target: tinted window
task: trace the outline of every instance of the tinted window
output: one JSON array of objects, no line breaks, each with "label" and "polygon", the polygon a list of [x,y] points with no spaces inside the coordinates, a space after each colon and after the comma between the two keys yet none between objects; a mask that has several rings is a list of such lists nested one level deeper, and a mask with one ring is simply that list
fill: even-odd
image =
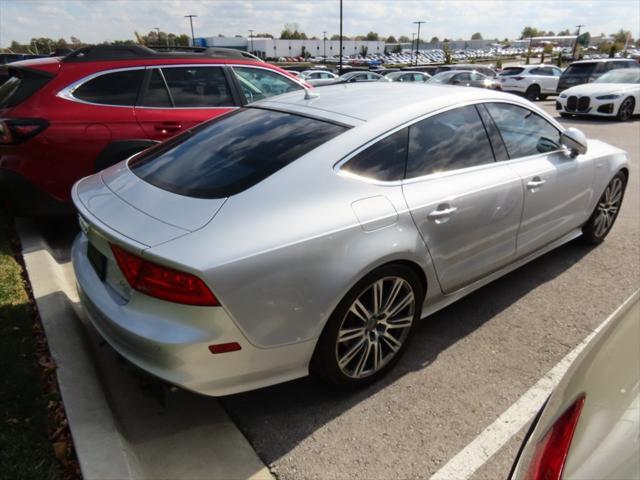
[{"label": "tinted window", "polygon": [[130,167],[135,174],[147,182],[166,190],[183,195],[201,198],[220,198],[233,195],[255,184],[346,130],[346,127],[291,114],[260,109],[243,108],[199,126],[189,134],[183,135],[131,163]]},{"label": "tinted window", "polygon": [[278,73],[264,69],[245,67],[234,67],[234,71],[247,101],[252,102],[265,98],[293,91],[303,89],[300,85]]},{"label": "tinted window", "polygon": [[523,72],[525,68],[515,67],[506,67],[500,74],[500,76],[514,76],[519,74]]},{"label": "tinted window", "polygon": [[510,158],[518,158],[554,151],[560,148],[560,131],[541,117],[525,108],[509,104],[489,103],[486,106],[500,133],[508,151]]},{"label": "tinted window", "polygon": [[172,103],[164,80],[159,69],[153,69],[151,73],[150,80],[141,103],[143,106],[168,108],[172,107]]},{"label": "tinted window", "polygon": [[74,97],[87,102],[99,104],[129,106],[134,106],[144,77],[144,69],[138,69],[132,70],[109,73],[99,76],[81,85],[72,92]]},{"label": "tinted window", "polygon": [[218,67],[181,67],[177,68],[163,68],[162,70],[174,103],[175,107],[214,107],[233,106],[234,103],[222,69]]},{"label": "tinted window", "polygon": [[438,172],[446,171],[475,166],[493,162],[494,156],[482,122],[474,106],[467,106],[430,117],[411,126],[409,130],[409,149],[407,167],[407,178],[416,177]]},{"label": "tinted window", "polygon": [[3,82],[1,81],[7,77],[3,75],[0,76],[0,107],[12,107],[22,102],[35,93],[51,80],[52,76],[47,74],[42,74],[25,70],[9,68],[6,74],[9,77]]},{"label": "tinted window", "polygon": [[569,76],[573,75],[580,76],[586,76],[591,75],[595,71],[597,64],[595,63],[586,63],[582,64],[572,64],[568,66],[563,75]]},{"label": "tinted window", "polygon": [[537,68],[530,70],[530,72],[533,75],[541,75],[546,76],[551,75],[550,71],[544,68]]},{"label": "tinted window", "polygon": [[407,129],[405,128],[388,136],[362,151],[349,160],[341,169],[367,178],[385,181],[401,180],[404,176],[407,151]]},{"label": "tinted window", "polygon": [[467,82],[471,80],[471,78],[470,73],[466,72],[464,73],[462,73],[455,75],[454,79],[453,77],[453,82]]}]

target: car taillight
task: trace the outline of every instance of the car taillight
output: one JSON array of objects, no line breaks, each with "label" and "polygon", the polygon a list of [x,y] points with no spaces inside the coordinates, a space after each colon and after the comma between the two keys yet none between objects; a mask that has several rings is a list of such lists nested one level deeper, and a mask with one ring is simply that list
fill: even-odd
[{"label": "car taillight", "polygon": [[0,120],[0,144],[18,144],[23,142],[36,135],[49,126],[49,124],[46,120],[34,118],[24,118],[20,119],[14,118],[5,118]]},{"label": "car taillight", "polygon": [[120,268],[127,281],[133,289],[153,297],[177,303],[200,306],[220,306],[219,302],[203,281],[194,275],[182,272],[150,262],[115,245],[111,245],[111,249]]},{"label": "car taillight", "polygon": [[573,436],[579,417],[585,401],[584,393],[559,417],[539,443],[536,446],[525,476],[525,480],[560,480]]}]

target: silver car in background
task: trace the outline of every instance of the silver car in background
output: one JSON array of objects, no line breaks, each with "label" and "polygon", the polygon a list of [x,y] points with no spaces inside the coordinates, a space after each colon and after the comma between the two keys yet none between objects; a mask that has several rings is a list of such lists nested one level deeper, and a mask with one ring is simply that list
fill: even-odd
[{"label": "silver car in background", "polygon": [[518,455],[511,476],[511,480],[540,479],[564,479],[640,480],[640,474],[640,296],[637,291],[613,317],[608,325],[593,338],[551,395],[533,423]]},{"label": "silver car in background", "polygon": [[224,395],[265,386],[315,373],[333,385],[358,388],[377,380],[391,369],[405,350],[417,321],[552,249],[579,236],[597,244],[607,236],[619,212],[629,172],[625,152],[597,140],[587,140],[579,130],[566,129],[529,101],[497,91],[445,86],[373,82],[330,86],[317,93],[292,93],[265,100],[200,125],[171,140],[77,183],[71,191],[83,231],[74,242],[72,257],[82,302],[96,328],[117,351],[140,367],[176,385],[209,395]]}]

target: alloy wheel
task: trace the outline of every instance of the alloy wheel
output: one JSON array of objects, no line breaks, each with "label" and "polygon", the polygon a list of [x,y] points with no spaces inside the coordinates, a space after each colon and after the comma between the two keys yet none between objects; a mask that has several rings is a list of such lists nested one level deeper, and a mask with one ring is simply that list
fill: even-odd
[{"label": "alloy wheel", "polygon": [[620,107],[618,115],[619,119],[623,121],[627,121],[631,118],[633,114],[634,104],[633,99],[628,98],[623,101]]},{"label": "alloy wheel", "polygon": [[623,193],[623,181],[616,176],[608,185],[600,199],[597,208],[597,214],[594,220],[594,234],[598,237],[603,237],[609,230],[612,226],[620,207]]},{"label": "alloy wheel", "polygon": [[366,288],[362,292],[353,302],[343,318],[338,331],[335,351],[338,367],[344,375],[356,379],[368,377],[379,371],[393,359],[400,350],[407,338],[412,326],[416,307],[416,295],[411,286],[404,278],[394,276],[378,279]]}]

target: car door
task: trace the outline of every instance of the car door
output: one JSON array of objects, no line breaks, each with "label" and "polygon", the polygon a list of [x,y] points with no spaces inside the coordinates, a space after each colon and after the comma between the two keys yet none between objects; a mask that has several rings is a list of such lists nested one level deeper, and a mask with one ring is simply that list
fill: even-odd
[{"label": "car door", "polygon": [[483,75],[477,72],[472,72],[469,74],[470,78],[469,86],[481,88],[486,88],[487,86],[486,82],[484,81],[488,78]]},{"label": "car door", "polygon": [[452,292],[508,264],[515,255],[517,232],[522,211],[523,189],[521,179],[515,171],[502,162],[496,162],[491,143],[476,107],[472,105],[453,109],[428,117],[410,126],[407,171],[403,186],[404,196],[416,226],[419,230],[431,254],[442,290],[446,293]]},{"label": "car door", "polygon": [[584,155],[572,159],[560,145],[560,130],[538,114],[522,106],[506,103],[485,103],[485,105],[500,133],[510,158],[510,165],[521,177],[524,189],[524,205],[517,243],[517,256],[524,256],[558,239],[583,223],[589,215],[586,210],[593,195],[592,187],[595,169],[593,160]]},{"label": "car door", "polygon": [[157,68],[148,68],[146,84],[135,108],[136,119],[149,138],[161,141],[204,121],[228,112],[238,107],[239,102],[233,97],[226,74],[221,66],[198,65],[192,66],[174,65]]}]

